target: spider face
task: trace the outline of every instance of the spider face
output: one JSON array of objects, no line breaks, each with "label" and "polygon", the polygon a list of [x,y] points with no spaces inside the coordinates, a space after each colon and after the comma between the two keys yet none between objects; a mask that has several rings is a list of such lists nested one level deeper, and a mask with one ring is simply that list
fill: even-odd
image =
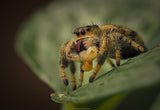
[{"label": "spider face", "polygon": [[102,26],[94,25],[88,25],[90,26],[86,26],[75,29],[74,33],[76,38],[76,42],[74,42],[74,40],[67,41],[69,42],[64,42],[62,46],[61,45],[60,58],[60,66],[61,74],[63,81],[65,85],[68,85],[68,81],[66,77],[65,69],[68,65],[70,66],[71,74],[72,86],[75,91],[76,87],[74,74],[75,72],[75,68],[74,61],[80,61],[81,63],[80,70],[81,68],[80,75],[80,81],[78,86],[81,87],[82,84],[84,71],[88,71],[92,70],[93,66],[92,65],[92,60],[96,58],[97,56],[97,64],[92,74],[89,79],[89,82],[92,82],[97,74],[101,67],[104,63],[106,59],[112,67],[116,67],[115,66],[110,59],[110,58],[114,58],[116,61],[117,66],[120,66],[120,59],[124,59],[136,56],[137,55],[146,51],[147,51],[147,49],[144,44],[142,39],[140,38],[136,32],[124,26],[116,25],[106,25]]},{"label": "spider face", "polygon": [[90,25],[92,26],[88,26],[77,28],[74,32],[76,39],[76,41],[78,41],[82,39],[85,39],[91,37],[96,37],[96,31],[100,30],[99,29],[99,26],[97,25]]},{"label": "spider face", "polygon": [[96,39],[97,36],[98,38],[100,31],[100,29],[98,25],[92,25],[88,26],[82,27],[76,29],[74,32],[76,38],[77,46],[77,51],[79,52],[87,49],[90,45],[89,44],[91,43],[89,43],[92,39]]}]

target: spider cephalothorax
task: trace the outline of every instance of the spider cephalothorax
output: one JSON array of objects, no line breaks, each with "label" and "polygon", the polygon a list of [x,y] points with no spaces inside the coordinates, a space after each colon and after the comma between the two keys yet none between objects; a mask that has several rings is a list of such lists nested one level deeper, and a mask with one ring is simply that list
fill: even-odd
[{"label": "spider cephalothorax", "polygon": [[78,28],[74,31],[74,33],[76,38],[76,42],[75,43],[73,39],[69,41],[63,43],[61,47],[60,58],[60,65],[61,75],[65,85],[68,85],[68,81],[66,77],[65,69],[68,65],[70,66],[71,74],[72,86],[75,91],[76,87],[74,74],[75,72],[75,68],[74,61],[80,61],[81,63],[80,69],[81,68],[80,74],[79,87],[81,87],[83,79],[83,75],[84,71],[89,71],[93,69],[92,62],[92,60],[96,58],[97,56],[97,64],[92,74],[89,79],[89,82],[92,82],[101,67],[107,58],[107,60],[110,63],[112,67],[116,67],[115,66],[110,59],[110,57],[116,59],[116,63],[118,67],[120,64],[120,59],[124,59],[136,56],[137,55],[146,51],[147,51],[147,48],[145,47],[143,42],[136,32],[126,27],[118,25],[105,25],[100,27],[97,25],[88,25],[90,26],[86,26]]},{"label": "spider cephalothorax", "polygon": [[[98,43],[97,41],[101,35],[102,34],[100,28],[99,29],[98,25],[91,25],[93,26],[88,26],[77,28],[74,32],[76,38],[77,46],[77,50],[81,52],[82,50],[86,50],[87,49],[94,43]],[[94,40],[95,42],[92,41]]]}]

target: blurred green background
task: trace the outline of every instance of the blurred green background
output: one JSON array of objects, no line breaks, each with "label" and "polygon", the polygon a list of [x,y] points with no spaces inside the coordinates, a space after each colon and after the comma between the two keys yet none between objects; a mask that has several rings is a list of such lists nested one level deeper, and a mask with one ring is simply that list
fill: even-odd
[{"label": "blurred green background", "polygon": [[[148,1],[142,0],[124,0],[120,1],[116,0],[98,0],[100,1],[92,0],[85,0],[77,1],[79,0],[71,1],[61,1],[54,2],[42,8],[30,17],[26,21],[21,27],[19,31],[16,47],[20,56],[24,58],[24,59],[37,75],[39,77],[58,93],[69,94],[65,91],[71,92],[71,98],[57,99],[53,99],[61,102],[72,102],[77,103],[74,99],[76,93],[79,95],[77,96],[81,101],[79,94],[88,96],[86,94],[82,94],[84,90],[89,87],[96,87],[96,83],[88,86],[88,78],[91,73],[85,73],[84,83],[85,87],[74,92],[71,91],[71,86],[66,88],[62,82],[60,77],[58,64],[59,60],[59,53],[60,45],[65,41],[75,37],[72,33],[75,28],[86,25],[95,24],[101,25],[110,24],[114,24],[123,25],[128,27],[134,30],[139,33],[148,48],[150,49],[160,42],[160,33],[159,35],[160,24],[159,20],[160,16],[159,1],[153,0]],[[149,88],[145,88],[138,91],[133,92],[128,95],[128,91],[126,91],[125,96],[127,95],[127,97],[123,98],[124,95],[113,96],[107,97],[102,100],[103,95],[99,97],[101,101],[99,106],[100,106],[102,110],[104,106],[100,104],[112,105],[108,100],[108,102],[104,102],[105,99],[111,100],[118,99],[112,102],[115,104],[120,103],[117,109],[127,109],[127,107],[132,107],[130,109],[146,109],[150,108],[155,99],[158,95],[159,91],[159,82],[158,85],[154,85]],[[106,62],[101,70],[98,77],[102,76],[103,74],[112,69]],[[159,64],[157,64],[156,68],[152,71],[157,73],[156,74],[159,79],[159,74],[157,74]],[[139,100],[139,98],[145,100],[141,104],[138,101],[134,102],[135,100]],[[78,107],[83,105],[68,105],[68,107]],[[141,79],[144,76],[140,76],[139,77],[137,73],[137,81]],[[157,50],[153,50],[154,52],[153,56],[157,56],[155,51],[159,52],[157,48]],[[155,65],[155,60],[160,60],[157,58],[150,63]],[[111,91],[115,89],[110,89],[104,88],[105,91]],[[135,60],[143,59],[143,56],[136,58]],[[70,79],[69,71],[67,75],[68,79]],[[121,71],[125,68],[122,67],[122,69],[114,71]],[[150,79],[154,81],[155,76]],[[114,105],[109,108],[113,110]],[[124,101],[118,101],[122,98]],[[83,104],[84,108],[88,106]],[[79,74],[76,74],[77,79]],[[147,80],[146,77],[142,80]],[[77,71],[79,71],[78,66],[77,67]],[[148,96],[147,98],[142,95]],[[123,106],[127,104],[129,106]],[[133,108],[137,106],[139,108]],[[150,66],[148,64],[146,67]],[[121,79],[116,82],[121,81]],[[140,105],[135,105],[139,103]],[[83,93],[88,93],[88,89],[87,92]],[[151,57],[151,55],[147,60]],[[142,84],[136,83],[140,85]],[[96,96],[93,97],[96,98]]]}]

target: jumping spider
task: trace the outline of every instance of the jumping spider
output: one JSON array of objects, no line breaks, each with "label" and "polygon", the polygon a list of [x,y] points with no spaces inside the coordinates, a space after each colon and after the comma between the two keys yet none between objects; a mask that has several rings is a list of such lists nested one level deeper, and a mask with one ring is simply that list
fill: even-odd
[{"label": "jumping spider", "polygon": [[97,64],[92,74],[89,79],[89,83],[90,81],[91,83],[104,63],[106,59],[112,67],[115,67],[110,58],[115,58],[117,66],[120,66],[120,59],[124,59],[128,58],[133,57],[139,54],[147,51],[147,49],[144,44],[144,43],[141,38],[140,38],[136,32],[126,27],[118,25],[106,25],[102,26],[94,25],[90,25],[88,26],[77,28],[74,32],[76,38],[76,42],[75,43],[73,39],[62,44],[60,52],[60,68],[61,76],[65,85],[67,86],[68,85],[68,81],[66,78],[65,68],[69,65],[70,66],[71,76],[72,87],[74,91],[76,89],[75,78],[74,76],[75,72],[75,66],[74,61],[79,61],[81,62],[80,71],[80,76],[78,88],[79,87],[83,86],[82,85],[84,71],[88,71],[92,70],[92,60],[98,57]]}]

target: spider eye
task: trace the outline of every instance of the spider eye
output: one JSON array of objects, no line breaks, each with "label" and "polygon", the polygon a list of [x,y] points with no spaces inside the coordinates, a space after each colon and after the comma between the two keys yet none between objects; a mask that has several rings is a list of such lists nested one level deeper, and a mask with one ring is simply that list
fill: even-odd
[{"label": "spider eye", "polygon": [[80,35],[79,31],[77,31],[76,34],[78,37]]},{"label": "spider eye", "polygon": [[90,31],[90,28],[89,27],[85,30]]},{"label": "spider eye", "polygon": [[83,28],[81,31],[82,36],[83,35],[85,35],[85,30]]}]

